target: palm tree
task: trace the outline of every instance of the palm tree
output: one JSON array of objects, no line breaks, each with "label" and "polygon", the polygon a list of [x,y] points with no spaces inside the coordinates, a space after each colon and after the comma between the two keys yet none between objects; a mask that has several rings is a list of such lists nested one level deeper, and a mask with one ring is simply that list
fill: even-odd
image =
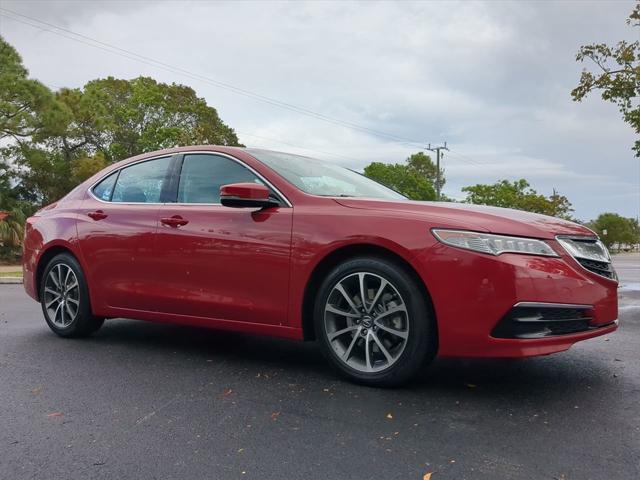
[{"label": "palm tree", "polygon": [[15,207],[8,211],[0,211],[0,246],[15,248],[21,247],[24,231],[24,225],[26,217],[23,211],[19,207]]}]

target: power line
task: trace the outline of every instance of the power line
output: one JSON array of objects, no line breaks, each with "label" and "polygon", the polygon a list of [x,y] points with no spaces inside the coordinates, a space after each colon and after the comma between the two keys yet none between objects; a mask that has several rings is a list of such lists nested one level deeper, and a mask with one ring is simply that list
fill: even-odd
[{"label": "power line", "polygon": [[[424,149],[424,143],[416,140],[367,127],[325,115],[300,106],[285,102],[225,83],[155,59],[116,46],[39,19],[1,7],[0,10],[22,18],[16,18],[5,13],[0,13],[4,17],[12,20],[101,50],[163,70],[183,75],[258,101],[337,125],[393,140],[402,146]],[[351,160],[353,159],[337,154],[310,149],[279,140],[263,137],[261,138],[296,147]],[[481,165],[468,157],[454,153],[460,160],[477,166]],[[259,136],[246,133],[244,134],[258,138]],[[42,25],[49,27],[45,29]]]},{"label": "power line", "polygon": [[473,159],[466,155],[461,154],[455,151],[449,150],[449,155],[451,156],[458,157],[459,160],[464,161],[473,165],[483,167],[487,165],[486,163],[477,161]]},{"label": "power line", "polygon": [[449,149],[449,156],[453,156],[455,159],[457,156],[457,160],[465,162],[471,165],[477,166],[480,167],[486,167],[487,163],[479,162],[465,155],[456,152]]},{"label": "power line", "polygon": [[[27,21],[4,14],[0,14],[6,18],[37,28],[40,28],[51,33],[130,59],[139,61],[148,65],[175,73],[179,73],[246,97],[330,123],[378,136],[415,145],[422,145],[422,142],[394,134],[374,129],[351,122],[332,117],[303,107],[263,95],[183,69],[135,52],[113,45],[42,20],[0,7],[0,10],[31,21]],[[43,29],[41,25],[45,25],[56,30]]]}]

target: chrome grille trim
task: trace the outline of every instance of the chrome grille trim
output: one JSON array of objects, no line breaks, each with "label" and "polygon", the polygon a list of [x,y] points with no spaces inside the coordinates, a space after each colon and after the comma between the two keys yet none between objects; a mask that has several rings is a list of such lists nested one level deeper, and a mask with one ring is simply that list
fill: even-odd
[{"label": "chrome grille trim", "polygon": [[[616,282],[618,281],[617,275],[612,265],[611,258],[608,250],[606,247],[597,236],[559,235],[555,237],[557,242],[568,255],[572,257],[581,268],[591,273]],[[560,240],[569,241],[575,241],[598,244],[606,254],[608,261],[601,261],[574,255]]]}]

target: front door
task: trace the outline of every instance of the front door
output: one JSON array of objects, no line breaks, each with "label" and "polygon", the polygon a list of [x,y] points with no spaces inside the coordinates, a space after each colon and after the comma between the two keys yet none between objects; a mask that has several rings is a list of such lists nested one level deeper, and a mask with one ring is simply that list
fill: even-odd
[{"label": "front door", "polygon": [[220,204],[219,191],[222,185],[241,182],[266,183],[240,162],[219,154],[188,154],[183,157],[176,203],[163,205],[159,210],[158,221],[157,249],[165,293],[157,308],[163,312],[209,318],[276,325],[286,325],[289,285],[289,269],[293,210],[281,198],[282,206],[262,210],[224,207]]}]

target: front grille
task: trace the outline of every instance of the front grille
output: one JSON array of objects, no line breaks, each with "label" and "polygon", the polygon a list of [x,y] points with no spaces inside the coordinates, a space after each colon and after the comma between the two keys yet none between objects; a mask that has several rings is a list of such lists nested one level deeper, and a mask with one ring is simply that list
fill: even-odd
[{"label": "front grille", "polygon": [[613,268],[610,263],[591,260],[580,258],[575,259],[586,269],[592,272],[610,279],[615,279],[615,272]]},{"label": "front grille", "polygon": [[570,236],[557,236],[556,239],[567,252],[585,269],[593,273],[612,280],[617,280],[617,276],[615,270],[611,264],[610,256],[604,244],[596,237]]},{"label": "front grille", "polygon": [[494,338],[513,338],[524,339],[571,334],[589,330],[593,328],[590,324],[592,320],[590,306],[576,306],[570,305],[564,306],[552,304],[532,304],[520,304],[515,306],[505,315],[491,333]]}]

